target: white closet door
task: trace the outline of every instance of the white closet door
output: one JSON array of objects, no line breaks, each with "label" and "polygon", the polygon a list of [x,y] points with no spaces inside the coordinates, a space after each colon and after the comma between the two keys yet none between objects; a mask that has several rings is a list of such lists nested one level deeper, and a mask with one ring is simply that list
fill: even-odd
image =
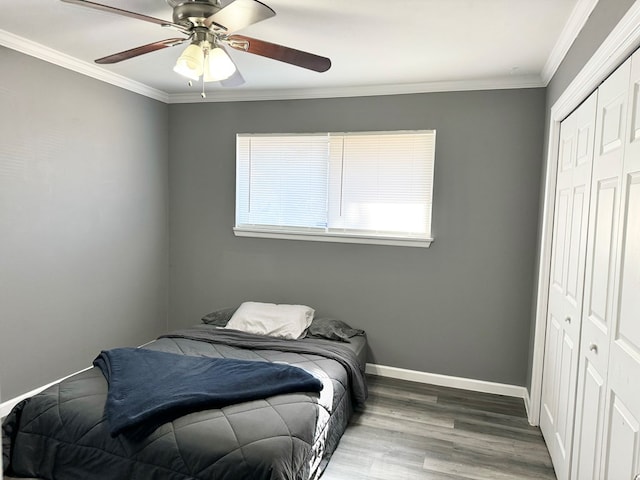
[{"label": "white closet door", "polygon": [[[614,312],[614,298],[615,276],[622,166],[626,131],[628,87],[631,63],[627,61],[612,74],[599,88],[596,127],[596,138],[591,187],[591,197],[582,329],[578,381],[577,407],[575,423],[575,441],[572,480],[587,480],[605,478],[600,476],[607,375],[609,364],[609,340]],[[623,477],[612,476],[611,480],[623,480]]]},{"label": "white closet door", "polygon": [[640,471],[640,93],[640,54],[635,54],[632,59],[629,98],[628,132],[626,139],[621,185],[622,189],[620,212],[620,231],[614,305],[612,315],[609,372],[606,397],[605,448],[603,471],[605,479],[633,480]]},{"label": "white closet door", "polygon": [[578,363],[586,245],[594,138],[596,103],[595,93],[561,124],[553,242],[552,249],[552,265],[547,326],[547,340],[543,381],[541,427],[559,480],[567,480],[569,476]]}]

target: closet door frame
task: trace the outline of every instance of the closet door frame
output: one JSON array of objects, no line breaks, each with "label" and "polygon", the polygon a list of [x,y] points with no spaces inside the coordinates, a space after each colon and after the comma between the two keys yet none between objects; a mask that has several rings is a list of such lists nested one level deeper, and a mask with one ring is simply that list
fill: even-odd
[{"label": "closet door frame", "polygon": [[547,155],[543,166],[545,172],[541,228],[539,240],[539,261],[536,286],[534,340],[530,391],[525,400],[530,425],[539,425],[540,420],[545,341],[548,297],[551,267],[551,249],[553,233],[554,207],[561,121],[566,117],[584,100],[622,63],[640,46],[640,2],[636,1],[614,29],[551,108],[549,126]]}]

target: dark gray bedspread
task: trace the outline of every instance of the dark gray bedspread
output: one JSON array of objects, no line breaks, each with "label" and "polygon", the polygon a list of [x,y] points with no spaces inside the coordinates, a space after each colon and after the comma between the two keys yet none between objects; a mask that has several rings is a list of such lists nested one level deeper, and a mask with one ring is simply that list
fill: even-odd
[{"label": "dark gray bedspread", "polygon": [[364,365],[360,364],[354,352],[340,342],[310,338],[305,338],[298,340],[288,340],[265,336],[253,335],[230,329],[216,329],[206,325],[200,325],[184,329],[160,336],[159,338],[181,338],[256,350],[274,350],[293,353],[319,355],[338,361],[348,372],[352,394],[357,406],[363,406],[367,397],[367,387],[364,378]]},{"label": "dark gray bedspread", "polygon": [[164,336],[144,347],[153,350],[216,358],[231,358],[291,364],[303,368],[322,381],[324,389],[319,393],[292,393],[189,414],[161,426],[145,439],[130,439],[123,436],[110,437],[103,414],[107,392],[107,384],[101,372],[96,367],[71,377],[18,405],[4,421],[3,430],[9,439],[2,453],[7,456],[5,468],[15,475],[61,480],[74,479],[116,479],[120,480],[191,479],[235,480],[242,479],[280,479],[303,480],[315,478],[321,473],[345,428],[353,409],[352,394],[360,404],[367,395],[361,368],[349,348],[331,343],[321,352],[323,341],[281,341],[261,343],[264,338],[230,331],[221,331],[209,326],[202,326]]}]

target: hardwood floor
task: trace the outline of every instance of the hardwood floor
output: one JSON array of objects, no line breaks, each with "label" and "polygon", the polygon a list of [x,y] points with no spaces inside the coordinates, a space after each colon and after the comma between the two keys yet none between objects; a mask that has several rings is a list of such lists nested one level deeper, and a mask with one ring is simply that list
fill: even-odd
[{"label": "hardwood floor", "polygon": [[519,399],[422,384],[368,375],[370,395],[364,412],[357,412],[320,480],[552,480],[556,479],[549,456],[539,429],[528,424],[523,402]]},{"label": "hardwood floor", "polygon": [[370,394],[365,410],[356,414],[341,441],[321,480],[501,480],[556,479],[549,455],[539,429],[528,424],[523,401],[519,399],[370,376],[369,380]]}]

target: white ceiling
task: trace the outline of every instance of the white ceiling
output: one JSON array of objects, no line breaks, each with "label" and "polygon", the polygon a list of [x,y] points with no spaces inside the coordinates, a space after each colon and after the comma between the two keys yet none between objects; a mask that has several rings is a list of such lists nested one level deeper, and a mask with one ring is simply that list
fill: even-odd
[{"label": "white ceiling", "polygon": [[[332,58],[332,68],[323,74],[242,52],[230,51],[246,82],[242,87],[224,88],[216,82],[205,84],[209,97],[216,99],[316,97],[484,88],[545,86],[598,0],[264,0],[276,13],[275,17],[250,26],[239,33]],[[0,18],[0,45],[4,45],[166,101],[187,101],[198,96],[200,85],[191,86],[171,69],[185,45],[165,49],[112,65],[96,66],[93,59],[163,39],[182,36],[179,32],[150,23],[51,0],[3,0]],[[172,11],[165,0],[96,0],[111,6],[170,20]]]}]

